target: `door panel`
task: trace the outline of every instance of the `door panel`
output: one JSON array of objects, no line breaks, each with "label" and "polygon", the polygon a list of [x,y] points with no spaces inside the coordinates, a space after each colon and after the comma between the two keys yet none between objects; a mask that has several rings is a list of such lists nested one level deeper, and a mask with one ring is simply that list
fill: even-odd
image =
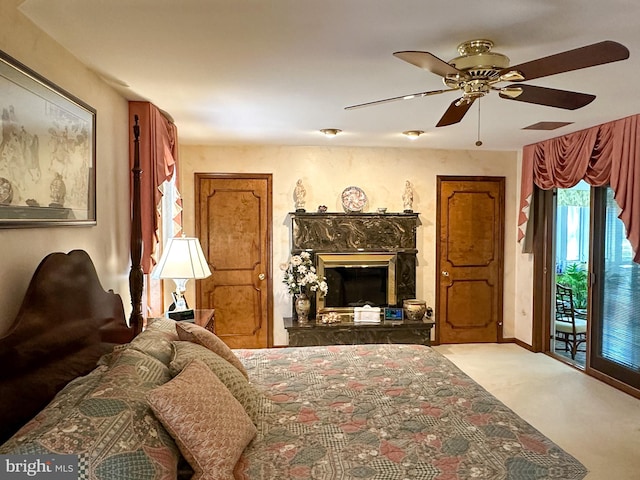
[{"label": "door panel", "polygon": [[595,188],[594,215],[595,219],[593,259],[594,280],[591,293],[592,302],[591,331],[592,347],[590,351],[590,368],[635,389],[636,397],[640,389],[640,266],[632,261],[633,253],[629,242],[625,237],[625,228],[618,216],[619,211],[610,188]]},{"label": "door panel", "polygon": [[263,348],[272,345],[270,292],[272,287],[270,266],[271,212],[271,175],[217,175],[196,174],[196,189],[198,220],[197,231],[212,272],[211,276],[199,282],[198,305],[215,309],[215,333],[233,348]]},{"label": "door panel", "polygon": [[437,340],[441,343],[497,342],[501,337],[503,280],[504,186],[504,177],[438,177],[437,260],[438,284],[436,303],[437,321]]}]

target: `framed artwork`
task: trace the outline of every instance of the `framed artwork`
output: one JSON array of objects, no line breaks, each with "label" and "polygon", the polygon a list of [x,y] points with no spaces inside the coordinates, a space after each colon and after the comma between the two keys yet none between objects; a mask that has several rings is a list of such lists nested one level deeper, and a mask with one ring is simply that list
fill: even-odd
[{"label": "framed artwork", "polygon": [[0,161],[0,228],[37,227],[72,225],[96,225],[95,165],[96,129],[96,110],[6,54],[0,50],[0,102],[1,122]]}]

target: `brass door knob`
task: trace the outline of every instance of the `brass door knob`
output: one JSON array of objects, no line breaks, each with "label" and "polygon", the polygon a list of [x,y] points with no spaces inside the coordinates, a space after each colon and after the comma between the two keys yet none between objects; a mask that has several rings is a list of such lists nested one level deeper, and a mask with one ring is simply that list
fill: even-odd
[{"label": "brass door knob", "polygon": [[258,276],[259,280],[265,280],[266,277],[264,273],[260,273]]}]

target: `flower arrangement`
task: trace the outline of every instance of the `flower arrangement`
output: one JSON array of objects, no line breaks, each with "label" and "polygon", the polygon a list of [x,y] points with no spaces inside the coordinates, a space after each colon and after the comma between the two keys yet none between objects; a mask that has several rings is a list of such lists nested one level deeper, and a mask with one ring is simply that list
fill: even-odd
[{"label": "flower arrangement", "polygon": [[302,251],[299,255],[294,255],[290,258],[289,262],[283,265],[284,275],[283,282],[287,287],[289,294],[294,295],[303,293],[308,295],[312,292],[321,291],[324,296],[328,290],[326,279],[317,275],[316,269],[311,259],[311,255],[307,252]]}]

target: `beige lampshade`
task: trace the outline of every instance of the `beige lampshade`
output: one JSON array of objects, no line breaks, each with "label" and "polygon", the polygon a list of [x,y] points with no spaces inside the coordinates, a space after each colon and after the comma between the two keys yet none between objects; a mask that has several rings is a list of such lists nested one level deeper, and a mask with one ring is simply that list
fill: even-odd
[{"label": "beige lampshade", "polygon": [[164,250],[160,260],[153,271],[152,278],[159,279],[201,279],[210,276],[211,272],[198,239],[193,237],[177,237],[169,240]]}]

